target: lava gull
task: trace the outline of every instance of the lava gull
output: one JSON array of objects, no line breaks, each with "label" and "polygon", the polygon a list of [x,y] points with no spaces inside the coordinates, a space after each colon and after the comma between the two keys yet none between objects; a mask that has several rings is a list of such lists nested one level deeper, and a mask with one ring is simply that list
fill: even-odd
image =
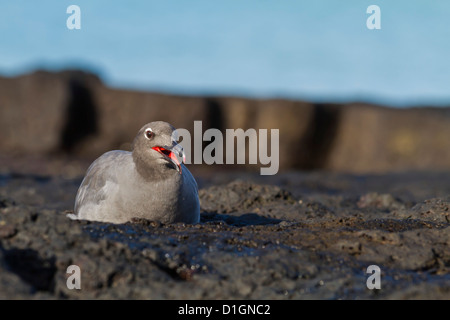
[{"label": "lava gull", "polygon": [[140,218],[167,223],[183,222],[188,223],[199,223],[200,209],[197,184],[193,176],[184,165],[184,155],[183,148],[177,143],[178,137],[174,127],[164,121],[155,121],[142,127],[133,141],[133,152],[119,150],[111,151],[104,154],[94,161],[89,168],[78,190],[75,201],[74,214],[67,215],[72,219],[100,221],[114,223],[124,223],[134,218]]}]

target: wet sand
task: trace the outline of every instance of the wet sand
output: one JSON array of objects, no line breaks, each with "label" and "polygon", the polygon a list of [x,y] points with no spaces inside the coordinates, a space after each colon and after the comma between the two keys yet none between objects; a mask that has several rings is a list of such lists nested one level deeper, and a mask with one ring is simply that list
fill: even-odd
[{"label": "wet sand", "polygon": [[[71,163],[73,172],[62,175],[56,172],[57,164],[24,160],[28,167],[39,166],[40,170],[20,170],[23,166],[20,161],[3,166],[0,176],[0,299],[90,299],[316,299],[450,299],[450,172],[412,172],[378,175],[353,175],[324,172],[284,172],[271,177],[246,172],[234,171],[210,173],[193,170],[199,183],[202,212],[201,223],[196,225],[175,224],[167,225],[139,219],[123,225],[68,220],[65,215],[72,207],[85,163]],[[66,268],[73,263],[81,268],[81,290],[69,290],[66,286]],[[366,268],[377,264],[381,270],[381,290],[368,290]]]}]

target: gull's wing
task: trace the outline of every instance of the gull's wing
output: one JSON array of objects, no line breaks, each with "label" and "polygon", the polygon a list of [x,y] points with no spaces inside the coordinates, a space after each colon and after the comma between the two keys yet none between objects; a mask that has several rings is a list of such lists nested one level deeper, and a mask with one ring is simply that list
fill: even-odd
[{"label": "gull's wing", "polygon": [[102,202],[107,200],[109,196],[113,196],[119,189],[118,180],[118,172],[124,167],[123,165],[128,162],[131,156],[130,152],[115,150],[104,154],[93,162],[89,168],[78,190],[75,201],[74,214],[68,215],[70,219],[80,219],[101,220],[102,213],[98,212],[99,204]]}]

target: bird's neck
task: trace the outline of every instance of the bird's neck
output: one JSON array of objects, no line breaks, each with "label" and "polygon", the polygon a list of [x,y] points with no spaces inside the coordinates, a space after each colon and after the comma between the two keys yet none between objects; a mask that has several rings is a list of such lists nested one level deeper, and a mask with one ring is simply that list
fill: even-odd
[{"label": "bird's neck", "polygon": [[133,153],[133,159],[137,173],[146,181],[158,181],[162,180],[167,179],[167,175],[171,173],[172,170],[169,165],[167,166],[163,164],[159,163],[155,160],[142,157]]}]

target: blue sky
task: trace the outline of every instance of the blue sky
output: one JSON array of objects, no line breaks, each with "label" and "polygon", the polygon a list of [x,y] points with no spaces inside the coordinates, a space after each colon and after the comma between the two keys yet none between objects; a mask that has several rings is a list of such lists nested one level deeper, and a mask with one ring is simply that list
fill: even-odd
[{"label": "blue sky", "polygon": [[[365,100],[402,106],[412,104],[450,104],[450,1],[436,0],[432,2],[398,0],[394,1],[334,0],[303,1],[299,0],[204,0],[128,1],[18,1],[0,2],[0,74],[11,76],[39,68],[55,70],[66,68],[83,67],[98,73],[106,84],[116,87],[190,94],[225,94],[264,97],[285,97],[311,100],[334,101]],[[381,9],[381,30],[368,30],[366,26],[366,7],[376,3]],[[68,30],[66,7],[76,3],[81,9],[81,30]]]}]

